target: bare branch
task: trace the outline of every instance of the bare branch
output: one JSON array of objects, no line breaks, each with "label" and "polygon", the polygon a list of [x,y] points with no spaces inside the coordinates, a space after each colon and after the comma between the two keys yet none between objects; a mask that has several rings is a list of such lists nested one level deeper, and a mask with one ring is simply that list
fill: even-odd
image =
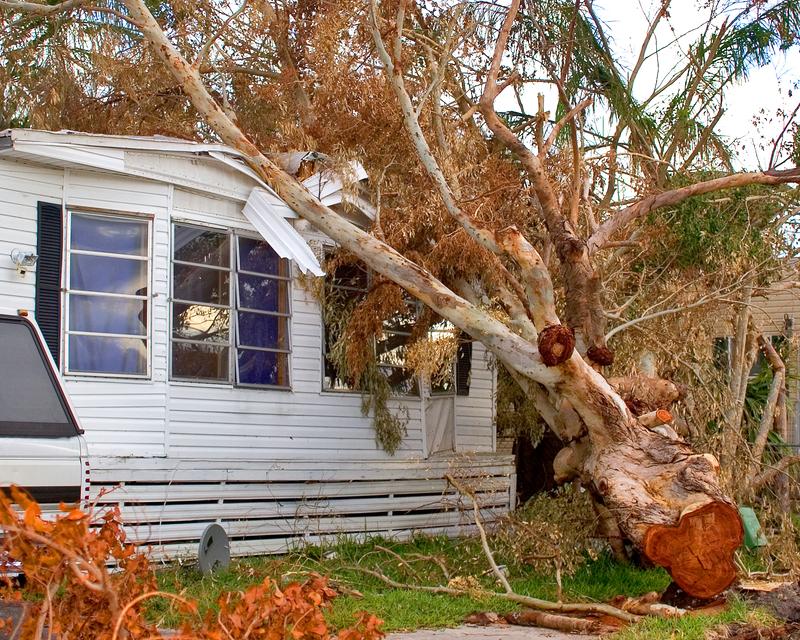
[{"label": "bare branch", "polygon": [[280,72],[276,71],[258,69],[254,67],[232,63],[214,64],[213,66],[207,63],[203,63],[199,68],[199,72],[204,75],[212,73],[216,73],[220,72],[234,74],[251,75],[257,77],[276,79],[280,77]]},{"label": "bare branch", "polygon": [[773,347],[771,342],[762,335],[758,335],[758,343],[768,362],[773,371],[773,376],[767,400],[763,410],[759,427],[752,449],[753,465],[750,474],[750,481],[754,480],[764,452],[769,434],[773,427],[777,403],[782,391],[785,378],[786,369],[782,359]]},{"label": "bare branch", "polygon": [[780,148],[780,143],[789,127],[794,121],[794,119],[800,109],[800,102],[799,102],[787,119],[781,131],[774,140],[769,160],[768,168],[773,168],[777,160],[778,149]]},{"label": "bare branch", "polygon": [[556,139],[562,128],[580,114],[585,109],[593,103],[593,98],[590,97],[585,99],[576,105],[556,123],[542,146],[544,152],[549,151]]},{"label": "bare branch", "polygon": [[[519,0],[513,0],[498,37],[479,107],[486,123],[497,139],[519,158],[531,181],[543,214],[544,222],[561,264],[566,288],[566,323],[575,329],[579,349],[589,351],[609,365],[614,356],[605,345],[600,298],[599,279],[592,266],[584,243],[569,220],[562,214],[556,193],[540,157],[533,153],[517,135],[513,133],[497,114],[494,108],[494,101],[498,91],[497,76],[505,47],[520,4]],[[573,187],[580,182],[573,179]]]},{"label": "bare branch", "polygon": [[[587,603],[557,603],[514,593],[488,592],[488,596],[503,599],[536,609],[546,611],[558,611],[566,613],[595,613],[608,615],[627,622],[638,622],[642,617],[621,610],[610,605]],[[393,588],[448,595],[461,596],[466,595],[463,590],[447,586],[432,586],[398,582],[378,571],[355,565],[343,567],[343,569],[357,571],[373,577]]]},{"label": "bare branch", "polygon": [[192,64],[194,68],[199,69],[206,59],[211,48],[222,35],[232,22],[244,11],[247,6],[247,0],[244,0],[241,4],[206,41],[201,48]]},{"label": "bare branch", "polygon": [[492,551],[489,545],[485,529],[483,525],[479,507],[478,499],[474,492],[467,489],[453,477],[448,474],[445,477],[449,483],[455,487],[462,494],[470,497],[472,504],[475,517],[475,523],[479,531],[482,547],[485,555],[493,573],[505,590],[508,595],[514,592],[504,573],[500,569],[496,562]]},{"label": "bare branch", "polygon": [[[429,146],[422,130],[410,97],[406,90],[401,71],[397,68],[383,41],[378,23],[378,13],[377,0],[371,0],[371,27],[378,54],[386,69],[386,75],[399,102],[403,116],[404,125],[408,131],[423,167],[433,180],[448,212],[480,245],[495,253],[500,253],[497,243],[489,231],[478,226],[458,205],[443,173]],[[395,48],[395,59],[399,53]]]},{"label": "bare branch", "polygon": [[715,128],[724,114],[724,110],[722,100],[715,115],[709,124],[704,127],[700,137],[692,150],[686,158],[679,169],[679,172],[684,172],[691,164],[694,159],[705,147]]},{"label": "bare branch", "polygon": [[646,58],[646,53],[650,42],[661,19],[668,14],[668,9],[670,4],[670,0],[662,0],[662,3],[657,12],[655,17],[651,20],[641,46],[637,60],[629,76],[628,85],[632,86]]},{"label": "bare branch", "polygon": [[698,307],[725,299],[729,295],[743,286],[740,282],[728,286],[704,295],[696,301],[688,304],[660,310],[655,312],[644,314],[638,317],[625,322],[611,329],[606,335],[607,341],[617,334],[641,323],[677,313],[682,313]]},{"label": "bare branch", "polygon": [[775,464],[769,467],[754,479],[750,485],[750,491],[757,492],[780,474],[784,473],[791,467],[800,463],[800,455],[795,455],[791,456],[786,456]]}]

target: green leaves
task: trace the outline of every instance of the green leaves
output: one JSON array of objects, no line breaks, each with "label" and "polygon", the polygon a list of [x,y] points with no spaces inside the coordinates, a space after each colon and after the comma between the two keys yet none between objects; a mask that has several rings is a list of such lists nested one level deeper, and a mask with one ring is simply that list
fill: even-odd
[{"label": "green leaves", "polygon": [[[656,252],[673,256],[677,267],[684,269],[689,268],[717,269],[741,259],[758,262],[775,259],[773,225],[777,216],[782,209],[782,204],[774,198],[774,189],[760,186],[749,186],[689,199],[675,207],[652,213],[647,223],[659,227],[659,246]],[[671,179],[671,187],[679,186],[714,176],[702,174]]]},{"label": "green leaves", "polygon": [[745,79],[752,68],[767,64],[775,50],[786,50],[798,41],[800,34],[800,0],[784,0],[776,5],[751,19],[752,8],[740,14],[722,39],[716,57],[716,64],[732,79],[740,80]]}]

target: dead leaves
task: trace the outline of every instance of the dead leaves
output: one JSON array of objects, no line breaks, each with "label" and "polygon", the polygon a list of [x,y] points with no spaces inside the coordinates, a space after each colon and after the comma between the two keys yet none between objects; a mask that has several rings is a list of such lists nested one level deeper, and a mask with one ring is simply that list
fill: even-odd
[{"label": "dead leaves", "polygon": [[[325,577],[313,573],[305,582],[280,585],[269,578],[245,591],[223,593],[216,608],[204,618],[199,617],[196,603],[181,596],[158,592],[155,575],[147,557],[127,541],[118,508],[99,515],[83,511],[71,505],[61,505],[61,514],[51,520],[43,518],[39,505],[20,489],[12,488],[7,494],[0,492],[0,529],[3,533],[0,555],[20,563],[26,578],[26,596],[35,602],[23,625],[22,638],[40,638],[44,629],[71,640],[142,640],[159,636],[158,629],[144,615],[143,604],[152,597],[169,597],[190,618],[176,637],[197,640],[302,640],[329,640],[334,637],[323,615],[337,594]],[[353,626],[339,631],[337,640],[378,640],[384,635],[380,630],[382,621],[367,613],[361,613]],[[10,584],[0,586],[0,597],[19,598],[20,594]]]}]

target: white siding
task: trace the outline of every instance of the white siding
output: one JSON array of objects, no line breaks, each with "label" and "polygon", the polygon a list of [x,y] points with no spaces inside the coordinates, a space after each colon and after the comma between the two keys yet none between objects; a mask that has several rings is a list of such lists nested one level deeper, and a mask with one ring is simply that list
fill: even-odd
[{"label": "white siding", "polygon": [[490,365],[490,355],[481,343],[473,343],[473,350],[469,396],[457,396],[455,412],[456,434],[456,450],[460,452],[486,452],[494,450],[494,414],[495,370]]},{"label": "white siding", "polygon": [[475,532],[472,498],[458,494],[446,476],[458,477],[477,500],[485,523],[506,514],[514,500],[514,468],[512,455],[471,454],[426,460],[414,459],[359,461],[248,461],[94,458],[92,472],[92,499],[102,508],[118,504],[131,541],[153,545],[150,551],[157,558],[193,555],[203,531],[212,522],[220,523],[231,538],[231,552],[235,555],[278,553],[307,544],[336,543],[344,536],[355,540],[376,535],[405,538],[416,532],[455,535]]},{"label": "white siding", "polygon": [[[169,326],[170,227],[172,219],[252,230],[241,213],[241,203],[233,197],[209,197],[160,181],[91,171],[43,169],[15,162],[0,161],[0,239],[0,284],[5,306],[33,307],[35,274],[20,279],[7,257],[12,248],[35,250],[36,201],[61,202],[64,198],[68,207],[145,215],[153,220],[152,256],[151,379],[138,380],[69,376],[66,383],[84,428],[92,456],[166,457],[178,459],[277,460],[388,460],[389,456],[376,445],[370,416],[362,416],[360,395],[321,392],[322,327],[318,303],[298,278],[292,282],[292,320],[291,391],[234,388],[229,385],[168,382]],[[456,447],[459,452],[494,450],[493,404],[494,376],[488,365],[485,349],[475,344],[470,395],[456,398]],[[409,414],[408,433],[395,457],[402,460],[422,457],[424,440],[419,398],[392,400],[393,408],[406,407]],[[168,170],[170,159],[161,158],[147,166]]]},{"label": "white siding", "polygon": [[[354,459],[383,459],[388,456],[375,442],[371,418],[361,414],[361,400],[358,394],[322,393],[322,330],[320,309],[312,293],[304,288],[300,279],[292,281],[291,356],[291,391],[236,388],[226,385],[191,383],[174,383],[170,386],[168,455],[183,458],[226,457],[244,459],[293,458],[301,450],[305,459],[341,460]],[[175,189],[173,218],[253,231],[242,214],[240,204],[193,194]],[[419,399],[394,401],[395,407],[406,406],[409,412],[408,433],[397,456],[419,456],[423,450]]]},{"label": "white siding", "polygon": [[105,378],[97,376],[65,376],[67,388],[81,420],[90,453],[96,455],[141,456],[164,456],[166,452],[167,391],[166,382],[167,350],[167,318],[169,239],[170,186],[160,182],[93,172],[70,170],[65,172],[64,193],[68,209],[88,208],[108,212],[140,214],[153,220],[151,246],[153,263],[150,326],[150,362],[151,380],[134,380]]},{"label": "white siding", "polygon": [[0,160],[0,297],[4,308],[15,310],[19,308],[34,309],[35,284],[35,268],[23,275],[19,275],[10,257],[11,250],[18,249],[24,252],[36,253],[37,202],[41,201],[60,204],[62,200],[63,171],[45,168],[19,162]]},{"label": "white siding", "polygon": [[125,166],[127,170],[148,175],[162,175],[165,182],[170,181],[174,184],[205,191],[211,191],[223,197],[228,197],[239,200],[246,200],[250,192],[255,185],[253,180],[243,173],[216,160],[208,157],[190,157],[174,154],[127,150],[125,154]]}]

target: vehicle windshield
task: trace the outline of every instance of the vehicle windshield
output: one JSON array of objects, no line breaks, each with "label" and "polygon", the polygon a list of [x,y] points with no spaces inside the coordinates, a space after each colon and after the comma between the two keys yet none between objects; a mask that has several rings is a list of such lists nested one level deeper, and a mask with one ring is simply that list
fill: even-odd
[{"label": "vehicle windshield", "polygon": [[62,390],[48,362],[47,357],[33,327],[23,319],[15,316],[0,316],[0,436],[31,437],[69,437],[77,435],[79,431],[65,401]]}]

